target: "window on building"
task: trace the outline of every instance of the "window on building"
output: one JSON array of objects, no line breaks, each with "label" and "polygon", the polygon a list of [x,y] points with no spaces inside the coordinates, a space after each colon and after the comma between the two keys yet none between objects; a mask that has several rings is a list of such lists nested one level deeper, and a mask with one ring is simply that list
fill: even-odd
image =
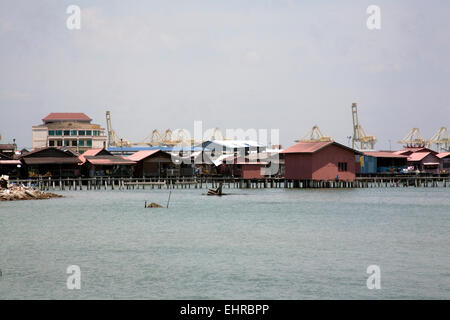
[{"label": "window on building", "polygon": [[87,141],[87,146],[90,147],[92,147],[92,140],[87,140],[86,143]]},{"label": "window on building", "polygon": [[62,140],[57,140],[57,146],[62,146],[63,142],[62,144]]},{"label": "window on building", "polygon": [[79,130],[78,133],[79,136],[84,136],[85,135],[85,131],[83,130]]},{"label": "window on building", "polygon": [[49,130],[48,132],[49,136],[54,136],[55,135],[55,131],[53,130]]},{"label": "window on building", "polygon": [[77,140],[72,140],[72,146],[77,146]]},{"label": "window on building", "polygon": [[94,132],[93,130],[94,136],[98,136],[99,135],[99,131],[95,130]]},{"label": "window on building", "polygon": [[447,168],[445,169],[450,168],[450,161],[447,161],[443,162],[443,168]]},{"label": "window on building", "polygon": [[70,134],[70,130],[64,130],[63,135],[65,136],[69,136]]},{"label": "window on building", "polygon": [[70,141],[68,140],[64,140],[64,146],[69,146],[70,145]]},{"label": "window on building", "polygon": [[79,140],[79,145],[80,147],[84,147],[85,143],[84,144],[85,141],[83,140]]},{"label": "window on building", "polygon": [[77,130],[71,130],[71,136],[77,136]]},{"label": "window on building", "polygon": [[91,130],[87,130],[86,133],[87,136],[91,136],[92,135],[92,131]]},{"label": "window on building", "polygon": [[56,130],[55,133],[56,136],[62,136],[63,131],[61,130]]},{"label": "window on building", "polygon": [[49,146],[55,146],[55,140],[49,140]]},{"label": "window on building", "polygon": [[345,162],[339,162],[338,165],[338,171],[343,172],[347,171],[347,163]]}]

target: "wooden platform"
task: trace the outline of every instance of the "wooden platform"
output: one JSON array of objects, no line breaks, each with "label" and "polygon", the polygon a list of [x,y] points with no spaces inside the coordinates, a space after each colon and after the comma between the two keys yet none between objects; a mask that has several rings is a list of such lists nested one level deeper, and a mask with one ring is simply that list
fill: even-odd
[{"label": "wooden platform", "polygon": [[192,188],[204,189],[217,188],[221,182],[224,188],[248,189],[273,188],[358,188],[427,187],[441,187],[445,188],[450,187],[450,177],[359,177],[354,181],[324,181],[302,180],[293,180],[281,178],[249,179],[226,177],[222,178],[218,177],[180,178],[145,178],[122,178],[99,177],[95,178],[73,178],[57,179],[47,178],[19,180],[19,179],[10,180],[10,183],[21,184],[28,186],[34,185],[45,191],[54,190],[104,190],[108,189],[112,190],[149,189],[187,189]]}]

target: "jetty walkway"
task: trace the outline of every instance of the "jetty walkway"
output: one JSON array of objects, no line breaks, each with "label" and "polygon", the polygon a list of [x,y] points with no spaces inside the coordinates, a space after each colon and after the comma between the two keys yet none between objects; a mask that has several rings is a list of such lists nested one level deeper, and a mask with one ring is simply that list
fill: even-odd
[{"label": "jetty walkway", "polygon": [[228,177],[200,177],[184,178],[180,177],[174,178],[123,178],[105,177],[83,178],[56,178],[46,177],[30,179],[10,179],[9,183],[27,186],[34,186],[43,191],[70,190],[108,190],[153,189],[188,189],[192,188],[199,189],[217,188],[221,182],[224,188],[252,189],[265,188],[368,188],[417,187],[433,188],[440,187],[446,188],[450,187],[450,177],[447,177],[398,176],[394,177],[358,177],[353,181],[325,181],[303,180],[294,180],[276,177],[256,179],[248,179]]}]

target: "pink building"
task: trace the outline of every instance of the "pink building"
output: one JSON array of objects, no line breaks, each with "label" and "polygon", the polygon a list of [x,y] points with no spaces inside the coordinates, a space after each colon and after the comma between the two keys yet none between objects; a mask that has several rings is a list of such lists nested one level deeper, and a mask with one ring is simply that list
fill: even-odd
[{"label": "pink building", "polygon": [[413,166],[415,170],[419,170],[420,172],[433,173],[440,173],[440,160],[437,156],[435,152],[423,151],[419,152],[415,152],[410,155],[407,160],[409,166]]},{"label": "pink building", "polygon": [[285,158],[285,178],[297,180],[316,180],[329,181],[337,179],[347,181],[354,181],[356,168],[355,158],[355,154],[360,154],[359,152],[336,142],[330,141],[326,142],[301,142],[287,149],[282,152]]},{"label": "pink building", "polygon": [[247,179],[252,179],[265,178],[264,174],[265,170],[264,169],[267,164],[266,162],[239,162],[235,164],[240,168],[240,170],[242,178]]}]

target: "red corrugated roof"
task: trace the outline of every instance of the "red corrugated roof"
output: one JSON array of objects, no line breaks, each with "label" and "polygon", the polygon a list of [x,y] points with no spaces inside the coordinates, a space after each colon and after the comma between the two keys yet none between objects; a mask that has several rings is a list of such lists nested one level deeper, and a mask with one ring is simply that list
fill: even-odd
[{"label": "red corrugated roof", "polygon": [[21,164],[21,161],[19,160],[0,160],[0,164],[7,165],[14,165]]},{"label": "red corrugated roof", "polygon": [[77,164],[81,162],[81,160],[77,157],[72,157],[68,158],[66,157],[37,157],[35,158],[23,158],[23,160],[26,164],[30,165],[31,164]]},{"label": "red corrugated roof", "polygon": [[[87,161],[93,164],[101,165],[120,164],[135,164],[135,161],[133,161],[126,157],[122,155],[118,155],[116,156],[111,154],[109,155],[102,155],[98,156],[98,154],[104,149],[91,149],[95,151],[93,151],[86,155],[87,151],[91,151],[87,150],[86,152],[79,156],[79,159],[83,162],[79,165],[83,165]],[[98,152],[93,152],[96,151]]]},{"label": "red corrugated roof", "polygon": [[[114,156],[109,152],[109,151],[103,148],[92,148],[94,149],[89,149],[87,150],[81,155],[79,157],[83,165],[86,161],[86,157],[97,157],[97,156],[104,151],[108,154],[106,156]],[[100,155],[100,156],[104,156],[106,155],[104,154],[102,155]],[[128,160],[127,158],[126,160]]]},{"label": "red corrugated roof", "polygon": [[14,144],[0,144],[0,150],[14,150],[15,146]]},{"label": "red corrugated roof", "polygon": [[319,142],[300,142],[295,145],[288,148],[281,152],[282,153],[313,153],[333,143],[332,141],[328,141],[322,142],[323,141]]},{"label": "red corrugated roof", "polygon": [[82,155],[81,154],[78,158],[80,159],[81,163],[78,165],[82,165],[86,162],[86,158]]},{"label": "red corrugated roof", "polygon": [[107,156],[104,158],[95,158],[97,157],[91,158],[86,158],[86,162],[87,161],[94,165],[131,165],[135,164],[135,162],[130,160],[126,160],[121,157],[115,156]]},{"label": "red corrugated roof", "polygon": [[80,121],[89,121],[93,120],[86,115],[87,114],[81,113],[51,113],[41,120],[45,121],[44,122],[60,120],[59,121],[65,120]]},{"label": "red corrugated roof", "polygon": [[330,145],[334,145],[339,147],[353,152],[356,154],[363,154],[359,151],[351,148],[336,142],[337,141],[318,141],[316,142],[300,142],[293,146],[281,152],[282,154],[289,153],[314,153]]},{"label": "red corrugated roof", "polygon": [[386,151],[368,151],[363,153],[366,155],[371,156],[379,158],[407,158],[407,156]]},{"label": "red corrugated roof", "polygon": [[437,157],[442,158],[440,159],[450,156],[450,152],[445,152],[437,154]]},{"label": "red corrugated roof", "polygon": [[401,150],[393,152],[396,154],[417,153],[415,152],[430,152],[434,154],[438,153],[436,152],[435,151],[425,147],[408,147]]},{"label": "red corrugated roof", "polygon": [[408,157],[408,161],[420,161],[430,154],[432,152],[415,152]]},{"label": "red corrugated roof", "polygon": [[25,153],[20,156],[20,158],[24,157],[28,157],[30,155],[49,149],[56,149],[61,151],[67,154],[74,156],[74,157],[78,157],[78,154],[74,151],[67,147],[43,147],[41,148],[36,148],[29,152]]},{"label": "red corrugated roof", "polygon": [[82,155],[83,156],[95,156],[104,149],[102,148],[97,148],[95,149],[89,149],[85,151]]},{"label": "red corrugated roof", "polygon": [[144,159],[162,150],[159,149],[155,149],[157,150],[145,150],[139,151],[127,157],[129,159],[133,161],[139,161]]}]

